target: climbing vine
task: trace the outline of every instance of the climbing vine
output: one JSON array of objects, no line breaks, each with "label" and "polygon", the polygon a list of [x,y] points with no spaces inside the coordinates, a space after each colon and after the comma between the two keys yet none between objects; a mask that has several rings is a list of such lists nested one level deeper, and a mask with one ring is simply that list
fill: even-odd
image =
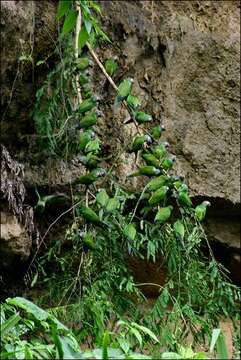
[{"label": "climbing vine", "polygon": [[[40,145],[45,153],[68,158],[76,154],[87,170],[74,184],[73,222],[66,232],[65,242],[58,241],[38,259],[38,270],[34,283],[48,282],[52,304],[56,311],[63,315],[63,309],[71,305],[74,313],[77,307],[79,319],[83,325],[77,334],[82,342],[92,335],[99,344],[111,317],[120,318],[128,314],[159,334],[163,346],[174,349],[191,331],[196,341],[203,341],[205,335],[209,334],[221,315],[230,316],[235,313],[235,303],[238,299],[238,290],[226,278],[226,272],[214,258],[202,225],[210,204],[207,200],[194,207],[185,178],[174,174],[173,165],[177,157],[170,153],[170,145],[162,140],[162,134],[165,130],[162,124],[154,124],[152,115],[145,112],[137,95],[133,93],[131,78],[123,79],[117,86],[112,79],[118,65],[116,59],[106,59],[104,66],[94,50],[98,40],[112,42],[98,24],[97,15],[101,13],[100,6],[94,1],[59,1],[58,20],[63,21],[59,48],[60,62],[51,72],[42,88],[37,92],[35,109],[33,114]],[[136,177],[145,177],[146,183],[141,191],[131,192],[120,185],[114,176],[101,166],[103,158],[101,141],[96,132],[100,113],[98,97],[93,93],[91,68],[94,61],[116,92],[114,107],[116,112],[122,105],[127,109],[136,128],[136,134],[130,145],[130,151],[135,153],[137,170],[129,175],[129,179]],[[162,286],[156,284],[136,283],[127,267],[128,258],[133,256],[154,261],[160,256],[167,273],[166,283]],[[156,286],[160,292],[154,307],[144,316],[135,305],[136,299],[143,299],[142,289],[148,285]],[[203,256],[201,248],[204,243],[210,252],[207,258]],[[57,270],[49,275],[48,265]],[[79,185],[84,186],[84,194],[79,192]]]}]

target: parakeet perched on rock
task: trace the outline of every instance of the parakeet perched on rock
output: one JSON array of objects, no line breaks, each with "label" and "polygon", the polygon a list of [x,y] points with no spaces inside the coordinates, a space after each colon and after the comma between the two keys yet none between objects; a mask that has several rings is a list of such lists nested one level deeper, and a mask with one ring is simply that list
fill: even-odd
[{"label": "parakeet perched on rock", "polygon": [[162,159],[163,158],[167,155],[167,151],[170,145],[168,142],[165,142],[161,143],[153,147],[152,150],[153,155],[158,159]]},{"label": "parakeet perched on rock", "polygon": [[155,176],[159,175],[161,171],[153,166],[144,166],[140,167],[138,171],[128,176],[130,176],[131,177],[144,175],[147,176]]},{"label": "parakeet perched on rock", "polygon": [[163,131],[165,131],[165,127],[163,125],[159,125],[154,127],[150,130],[152,131],[150,132],[152,137],[156,140],[160,138]]},{"label": "parakeet perched on rock", "polygon": [[93,138],[94,134],[94,132],[90,130],[86,130],[88,131],[81,132],[79,136],[79,149],[83,151],[85,148],[88,142]]},{"label": "parakeet perched on rock", "polygon": [[93,97],[82,101],[79,106],[78,108],[78,112],[82,114],[91,110],[92,110],[92,108],[96,105],[97,101],[98,100],[94,97]]},{"label": "parakeet perched on rock", "polygon": [[168,183],[169,179],[168,177],[164,175],[161,175],[151,180],[147,185],[147,190],[150,191],[155,191],[157,190]]},{"label": "parakeet perched on rock", "polygon": [[134,115],[136,121],[140,124],[152,121],[152,117],[151,115],[144,112],[140,112],[142,111],[138,112],[135,112]]},{"label": "parakeet perched on rock", "polygon": [[109,58],[111,59],[107,59],[104,64],[105,68],[106,71],[108,75],[113,76],[113,75],[116,71],[118,67],[118,65],[116,61],[115,62],[115,58]]},{"label": "parakeet perched on rock", "polygon": [[203,201],[200,205],[196,206],[195,211],[195,218],[199,221],[203,221],[205,217],[207,208],[208,207],[212,204],[208,201]]},{"label": "parakeet perched on rock", "polygon": [[171,169],[173,165],[176,160],[176,156],[174,155],[172,155],[168,157],[162,161],[161,165],[164,170],[168,170]]},{"label": "parakeet perched on rock", "polygon": [[86,129],[96,124],[97,122],[97,114],[95,112],[91,112],[91,113],[86,114],[84,117],[79,120],[80,129],[81,128]]},{"label": "parakeet perched on rock", "polygon": [[162,187],[154,192],[148,201],[149,205],[152,206],[158,205],[160,202],[164,200],[166,196],[169,189],[169,187],[167,186],[162,186]]},{"label": "parakeet perched on rock", "polygon": [[128,79],[123,80],[118,87],[118,93],[115,99],[114,106],[116,108],[120,105],[123,100],[126,99],[131,92],[132,85],[134,81],[132,78],[128,78]]},{"label": "parakeet perched on rock", "polygon": [[160,167],[160,161],[153,155],[149,153],[144,153],[146,154],[142,154],[142,157],[145,161],[147,165],[149,165],[153,166],[157,168]]},{"label": "parakeet perched on rock", "polygon": [[93,184],[97,179],[105,174],[105,173],[104,169],[96,169],[92,171],[91,172],[81,176],[74,182],[74,184],[76,183],[80,184],[89,185]]},{"label": "parakeet perched on rock", "polygon": [[141,104],[139,99],[137,99],[139,98],[130,94],[129,96],[128,94],[127,101],[128,105],[134,110],[137,110]]},{"label": "parakeet perched on rock", "polygon": [[160,208],[157,212],[157,213],[154,220],[155,222],[159,222],[163,223],[167,221],[170,218],[173,207],[174,206],[168,205],[170,206]]},{"label": "parakeet perched on rock", "polygon": [[179,188],[178,195],[178,200],[180,204],[180,205],[190,207],[192,206],[192,202],[188,194],[188,188],[186,184],[184,184]]},{"label": "parakeet perched on rock", "polygon": [[145,144],[145,143],[149,143],[151,142],[151,138],[147,135],[139,135],[141,136],[136,136],[134,139],[133,144],[132,142],[132,147],[131,151],[136,153],[137,152],[143,148]]}]

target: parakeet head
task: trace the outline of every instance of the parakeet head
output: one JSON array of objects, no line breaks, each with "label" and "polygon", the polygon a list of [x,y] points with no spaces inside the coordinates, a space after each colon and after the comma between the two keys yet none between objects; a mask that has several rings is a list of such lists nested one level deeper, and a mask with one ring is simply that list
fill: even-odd
[{"label": "parakeet head", "polygon": [[164,131],[167,129],[163,126],[165,125],[161,125],[161,130]]},{"label": "parakeet head", "polygon": [[206,206],[211,206],[211,203],[208,201],[204,201],[202,204]]},{"label": "parakeet head", "polygon": [[134,83],[134,79],[132,78],[128,78],[128,80],[132,83]]},{"label": "parakeet head", "polygon": [[182,184],[179,190],[181,192],[187,192],[188,190],[188,186],[186,184]]},{"label": "parakeet head", "polygon": [[176,156],[175,155],[171,155],[170,157],[171,161],[175,162],[176,160]]},{"label": "parakeet head", "polygon": [[170,147],[170,145],[166,140],[163,144],[166,149]]},{"label": "parakeet head", "polygon": [[145,135],[145,140],[147,144],[151,144],[152,143],[152,139],[149,135]]}]

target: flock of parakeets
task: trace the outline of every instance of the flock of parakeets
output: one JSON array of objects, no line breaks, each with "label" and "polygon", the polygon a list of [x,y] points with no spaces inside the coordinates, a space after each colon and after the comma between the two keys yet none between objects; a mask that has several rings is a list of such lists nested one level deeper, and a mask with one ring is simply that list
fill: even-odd
[{"label": "flock of parakeets", "polygon": [[[205,218],[206,210],[210,203],[206,200],[193,209],[191,200],[188,193],[188,187],[183,176],[173,176],[168,173],[172,168],[177,157],[169,153],[169,143],[160,141],[161,136],[165,129],[162,125],[158,125],[151,128],[148,134],[135,136],[130,150],[136,154],[140,153],[145,165],[139,166],[138,170],[134,173],[129,175],[130,177],[139,176],[145,176],[153,178],[147,183],[145,197],[147,204],[141,211],[144,217],[151,211],[155,211],[154,222],[158,222],[162,224],[170,220],[174,205],[168,204],[168,200],[172,197],[176,198],[177,203],[183,210],[193,214],[197,221],[201,221]],[[105,174],[105,170],[97,167],[100,160],[101,142],[95,135],[92,127],[97,124],[98,115],[98,111],[93,111],[98,101],[93,95],[91,89],[88,68],[90,64],[88,57],[82,57],[77,60],[77,67],[80,72],[79,79],[83,100],[77,110],[79,119],[78,128],[81,130],[79,138],[79,149],[82,153],[79,157],[80,162],[82,162],[89,171],[84,175],[78,178],[77,183],[89,186],[95,183],[97,179]],[[140,102],[138,98],[131,94],[133,79],[129,78],[124,80],[120,83],[114,105],[115,109],[125,100],[133,119],[139,124],[149,123],[153,120],[152,116],[140,110]],[[92,209],[87,206],[82,206],[80,212],[84,219],[95,224],[100,224],[100,218]],[[185,229],[182,220],[178,218],[173,225],[173,229],[177,239],[183,242],[185,235]],[[105,67],[108,74],[112,76],[117,68],[117,64],[114,59],[108,59],[105,63]],[[54,195],[46,196],[41,198],[37,192],[38,198],[38,203],[34,208],[44,210],[46,202],[51,201]],[[91,245],[91,236],[88,232],[85,237],[85,243]],[[111,199],[107,198],[110,210],[117,204],[111,203]],[[126,231],[133,236],[135,228],[131,229],[127,228]],[[102,191],[102,201],[104,200]],[[134,225],[129,224],[129,227]]]}]

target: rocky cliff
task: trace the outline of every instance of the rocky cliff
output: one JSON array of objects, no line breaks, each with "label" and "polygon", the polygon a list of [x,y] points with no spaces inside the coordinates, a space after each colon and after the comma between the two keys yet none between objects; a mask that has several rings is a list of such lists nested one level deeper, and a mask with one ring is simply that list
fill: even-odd
[{"label": "rocky cliff", "polygon": [[[170,142],[172,151],[177,155],[176,172],[186,176],[194,201],[207,197],[212,203],[206,227],[210,238],[218,248],[217,252],[222,259],[224,252],[226,265],[230,267],[240,262],[240,230],[238,217],[240,208],[240,136],[239,131],[240,107],[239,103],[240,83],[240,1],[198,1],[101,1],[103,11],[102,22],[105,29],[113,41],[111,46],[104,45],[97,52],[101,59],[117,54],[120,65],[116,78],[117,83],[122,77],[131,76],[135,78],[134,89],[140,98],[145,109],[155,115],[156,121],[161,121],[166,127],[165,137]],[[42,82],[55,60],[53,53],[54,45],[57,35],[57,25],[55,19],[56,1],[33,2],[29,1],[1,1],[1,20],[3,52],[1,69],[3,118],[2,127],[2,140],[11,153],[25,166],[25,184],[30,188],[36,185],[64,186],[77,177],[83,170],[74,161],[67,163],[63,161],[54,164],[49,160],[39,166],[31,163],[31,137],[34,131],[30,114],[33,107],[35,91]],[[102,122],[103,136],[109,147],[110,152],[120,148],[127,142],[134,130],[132,125],[121,126],[122,117],[113,114],[110,107],[113,102],[113,96],[105,92],[103,87],[104,79],[96,67],[96,90],[102,96],[105,118]],[[126,183],[126,174],[133,165],[133,160],[129,155],[124,153],[125,164],[120,164],[118,170],[121,181]],[[36,66],[36,62],[44,58],[48,58],[47,65]],[[19,56],[25,56],[26,60],[19,61]],[[122,115],[127,116],[124,110]]]}]

